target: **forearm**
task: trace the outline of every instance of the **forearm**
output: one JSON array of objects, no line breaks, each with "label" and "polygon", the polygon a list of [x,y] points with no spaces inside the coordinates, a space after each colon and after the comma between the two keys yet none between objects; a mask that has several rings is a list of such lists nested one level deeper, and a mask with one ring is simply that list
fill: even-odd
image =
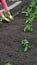
[{"label": "forearm", "polygon": [[8,6],[7,5],[5,1],[6,0],[1,0],[1,2],[6,11],[9,12]]}]

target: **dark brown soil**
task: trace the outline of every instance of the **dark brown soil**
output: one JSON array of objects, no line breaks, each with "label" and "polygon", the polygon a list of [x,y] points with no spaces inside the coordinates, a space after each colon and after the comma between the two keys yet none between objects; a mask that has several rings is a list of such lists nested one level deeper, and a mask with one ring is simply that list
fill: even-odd
[{"label": "dark brown soil", "polygon": [[[5,65],[7,61],[8,62],[11,62],[12,64],[13,65],[37,65],[37,20],[36,18],[33,22],[33,26],[34,30],[33,32],[24,32],[23,30],[26,24],[25,23],[25,19],[24,15],[20,14],[21,15],[16,16],[14,21],[10,23],[3,23],[3,24],[0,28],[0,65]],[[28,52],[25,53],[23,50],[23,46],[21,45],[21,41],[22,39],[26,39],[30,42],[31,48]]]}]

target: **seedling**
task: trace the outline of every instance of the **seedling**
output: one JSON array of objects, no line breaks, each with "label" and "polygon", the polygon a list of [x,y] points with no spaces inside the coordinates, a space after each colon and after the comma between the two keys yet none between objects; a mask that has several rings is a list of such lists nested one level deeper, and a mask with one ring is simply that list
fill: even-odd
[{"label": "seedling", "polygon": [[29,18],[26,19],[26,23],[32,23],[34,18],[35,18],[35,17],[34,13],[32,13]]},{"label": "seedling", "polygon": [[24,52],[26,52],[32,47],[28,45],[26,47],[25,45]]},{"label": "seedling", "polygon": [[24,33],[26,30],[28,32],[32,32],[33,30],[33,29],[32,25],[29,24],[28,23],[24,29]]},{"label": "seedling", "polygon": [[32,18],[28,18],[26,21],[26,23],[32,23],[33,19]]},{"label": "seedling", "polygon": [[9,63],[4,64],[7,65],[12,65],[12,64],[8,62]]},{"label": "seedling", "polygon": [[29,44],[28,40],[25,39],[21,41],[21,45],[22,44],[24,48],[24,52],[27,52],[31,47]]},{"label": "seedling", "polygon": [[26,16],[32,15],[31,14],[33,11],[33,7],[35,10],[36,2],[37,1],[33,0],[30,4],[28,8],[27,8],[23,11],[21,12],[27,15]]},{"label": "seedling", "polygon": [[29,18],[27,18],[26,23],[32,23],[34,18],[37,18],[37,5],[34,7],[36,7],[35,11],[32,13],[31,14]]},{"label": "seedling", "polygon": [[4,16],[7,18],[9,18],[10,15],[5,11],[3,11]]},{"label": "seedling", "polygon": [[27,15],[25,16],[29,16],[31,14],[32,10],[32,8],[29,8],[29,7],[23,11],[21,12]]},{"label": "seedling", "polygon": [[29,43],[26,39],[25,39],[20,42],[24,45],[25,45]]}]

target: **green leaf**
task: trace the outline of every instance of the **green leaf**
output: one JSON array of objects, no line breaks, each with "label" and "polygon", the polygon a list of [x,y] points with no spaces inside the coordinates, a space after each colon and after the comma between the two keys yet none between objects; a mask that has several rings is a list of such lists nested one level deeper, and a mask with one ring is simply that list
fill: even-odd
[{"label": "green leaf", "polygon": [[5,11],[3,11],[4,16],[7,18],[9,18],[9,14]]},{"label": "green leaf", "polygon": [[28,40],[24,39],[21,41],[21,45],[22,43],[24,47],[24,52],[27,52],[29,48],[30,50],[31,46],[30,47]]},{"label": "green leaf", "polygon": [[26,44],[26,47],[30,48],[32,47],[28,44]]},{"label": "green leaf", "polygon": [[33,29],[32,25],[29,24],[28,23],[24,29],[24,33],[26,31],[30,32],[34,30]]},{"label": "green leaf", "polygon": [[28,40],[24,39],[21,41],[21,45],[22,43],[25,47],[26,44],[29,44]]},{"label": "green leaf", "polygon": [[27,10],[27,11],[29,14],[32,10],[33,9],[28,7]]},{"label": "green leaf", "polygon": [[32,8],[29,8],[29,7],[25,10],[21,12],[26,14],[26,16],[30,16],[28,15],[32,12]]},{"label": "green leaf", "polygon": [[27,17],[26,23],[32,23],[34,18],[36,17],[34,16],[31,18],[32,17],[28,18]]},{"label": "green leaf", "polygon": [[4,64],[7,65],[11,65],[11,63],[7,62],[9,63]]},{"label": "green leaf", "polygon": [[24,52],[27,52],[28,51],[28,47],[25,47],[24,50]]},{"label": "green leaf", "polygon": [[24,47],[24,52],[26,52],[32,47],[28,45],[30,44],[26,44],[25,49]]},{"label": "green leaf", "polygon": [[28,46],[28,48],[31,48],[31,46]]}]

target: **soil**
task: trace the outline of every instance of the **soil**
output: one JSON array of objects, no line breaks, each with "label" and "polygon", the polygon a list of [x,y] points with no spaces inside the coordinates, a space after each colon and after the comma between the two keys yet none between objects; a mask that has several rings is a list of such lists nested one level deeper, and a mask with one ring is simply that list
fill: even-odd
[{"label": "soil", "polygon": [[[8,62],[11,62],[12,64],[13,65],[37,65],[37,19],[34,20],[32,26],[33,24],[34,31],[32,32],[24,32],[23,30],[26,24],[25,21],[26,21],[26,17],[24,15],[20,14],[18,15],[13,19],[15,20],[10,22],[12,23],[6,23],[6,22],[1,25],[3,26],[0,26],[0,65],[4,65]],[[22,38],[23,39],[26,39],[30,42],[31,48],[28,52],[24,52],[23,49],[24,49],[21,43]]]}]

